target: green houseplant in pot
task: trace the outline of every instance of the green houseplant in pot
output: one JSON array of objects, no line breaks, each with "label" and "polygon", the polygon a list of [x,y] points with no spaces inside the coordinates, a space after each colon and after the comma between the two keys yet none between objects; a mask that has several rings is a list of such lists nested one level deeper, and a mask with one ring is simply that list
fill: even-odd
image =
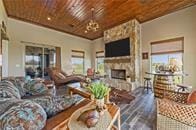
[{"label": "green houseplant in pot", "polygon": [[101,109],[104,107],[104,98],[108,93],[109,95],[110,88],[103,83],[101,82],[97,83],[94,83],[90,86],[88,88],[94,97],[96,102],[97,107]]}]

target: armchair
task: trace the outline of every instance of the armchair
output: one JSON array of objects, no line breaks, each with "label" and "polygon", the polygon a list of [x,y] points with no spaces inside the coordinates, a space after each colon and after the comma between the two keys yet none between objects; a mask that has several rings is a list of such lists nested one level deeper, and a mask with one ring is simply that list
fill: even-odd
[{"label": "armchair", "polygon": [[191,105],[189,102],[189,97],[192,96],[191,98],[196,98],[191,95],[194,95],[196,91],[191,93],[192,94],[187,93],[177,92],[169,90],[165,90],[164,97],[163,99],[157,99],[157,130],[195,130],[196,128],[196,102],[191,102]]}]

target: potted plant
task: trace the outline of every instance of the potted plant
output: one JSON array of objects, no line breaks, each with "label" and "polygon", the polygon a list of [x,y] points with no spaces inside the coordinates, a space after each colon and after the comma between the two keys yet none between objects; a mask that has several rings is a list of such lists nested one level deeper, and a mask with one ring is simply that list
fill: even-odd
[{"label": "potted plant", "polygon": [[110,89],[110,88],[103,83],[101,82],[97,83],[94,83],[89,87],[88,88],[94,97],[96,102],[97,107],[101,109],[104,107],[104,97],[109,93]]}]

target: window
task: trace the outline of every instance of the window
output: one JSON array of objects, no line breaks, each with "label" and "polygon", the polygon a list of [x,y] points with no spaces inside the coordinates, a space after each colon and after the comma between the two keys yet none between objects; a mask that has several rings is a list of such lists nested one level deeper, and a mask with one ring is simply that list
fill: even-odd
[{"label": "window", "polygon": [[[172,65],[176,65],[181,73],[183,70],[183,50],[184,52],[183,46],[184,38],[174,38],[176,39],[172,39],[161,41],[151,43],[151,71],[154,72],[155,72],[157,67],[161,65],[167,67]],[[174,78],[176,84],[177,83],[182,83],[182,79],[183,80],[181,76]]]},{"label": "window", "polygon": [[25,70],[26,76],[30,76],[31,78],[35,78],[39,77],[40,78],[49,76],[46,70],[50,67],[54,67],[56,62],[55,59],[56,52],[54,47],[43,47],[31,46],[27,45],[25,48]]},{"label": "window", "polygon": [[74,73],[79,74],[84,74],[84,60],[85,52],[84,51],[72,50],[72,57],[71,61],[72,59],[72,64]]},{"label": "window", "polygon": [[97,52],[96,53],[96,68],[98,72],[100,72],[101,75],[104,75],[104,52],[103,51],[99,51]]}]

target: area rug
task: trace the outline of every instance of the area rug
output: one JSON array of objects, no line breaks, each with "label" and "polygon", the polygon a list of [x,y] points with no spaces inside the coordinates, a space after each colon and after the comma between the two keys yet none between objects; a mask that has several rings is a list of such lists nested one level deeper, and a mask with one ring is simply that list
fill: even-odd
[{"label": "area rug", "polygon": [[113,87],[111,87],[110,96],[110,102],[113,102],[118,105],[119,104],[128,104],[133,100],[136,98],[130,94],[129,93],[128,91],[124,90],[117,89]]}]

